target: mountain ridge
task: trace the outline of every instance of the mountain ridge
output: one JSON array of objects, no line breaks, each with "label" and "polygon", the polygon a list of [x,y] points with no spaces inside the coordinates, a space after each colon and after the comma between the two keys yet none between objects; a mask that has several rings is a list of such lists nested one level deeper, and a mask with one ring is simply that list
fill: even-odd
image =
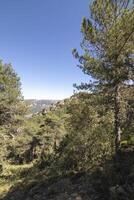
[{"label": "mountain ridge", "polygon": [[52,105],[58,102],[59,101],[61,100],[46,99],[26,99],[24,100],[28,107],[28,114],[34,114],[38,113],[44,109],[44,108],[48,108]]}]

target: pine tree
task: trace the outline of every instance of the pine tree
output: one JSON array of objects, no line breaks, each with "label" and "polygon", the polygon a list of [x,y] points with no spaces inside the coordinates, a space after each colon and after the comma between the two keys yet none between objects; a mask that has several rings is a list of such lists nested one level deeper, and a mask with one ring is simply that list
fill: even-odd
[{"label": "pine tree", "polygon": [[120,113],[121,105],[121,92],[122,87],[128,87],[131,83],[131,87],[134,83],[134,8],[132,0],[94,0],[90,6],[90,18],[84,18],[82,23],[81,30],[83,35],[83,39],[81,45],[83,51],[83,55],[79,55],[76,49],[73,49],[73,53],[75,57],[79,60],[80,65],[79,66],[83,71],[84,73],[89,75],[93,79],[89,83],[80,85],[82,86],[77,87],[80,89],[89,89],[93,91],[98,91],[102,92],[106,91],[110,91],[114,99],[115,130],[115,140],[116,152],[119,148],[121,139],[121,132],[122,134],[121,125],[121,111]]},{"label": "pine tree", "polygon": [[21,86],[20,79],[13,69],[11,64],[4,64],[1,60],[0,65],[0,126],[8,126],[16,124],[19,125],[20,117],[25,113],[26,109],[26,107],[24,103],[23,98],[21,94]]}]

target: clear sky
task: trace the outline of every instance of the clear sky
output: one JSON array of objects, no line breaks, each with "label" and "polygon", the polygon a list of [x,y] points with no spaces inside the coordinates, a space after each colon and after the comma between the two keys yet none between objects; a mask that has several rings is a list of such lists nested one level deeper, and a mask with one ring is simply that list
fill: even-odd
[{"label": "clear sky", "polygon": [[77,62],[73,57],[71,52],[72,48],[80,49],[81,36],[80,29],[82,18],[88,15],[89,0],[0,0],[0,9],[1,7],[0,16],[0,57],[4,62],[8,63],[8,62],[12,63],[13,67],[20,77],[22,85],[22,91],[25,98],[48,99],[62,99],[70,96],[73,92],[73,83],[79,83],[87,81],[89,77],[83,74],[80,69],[76,67]]}]

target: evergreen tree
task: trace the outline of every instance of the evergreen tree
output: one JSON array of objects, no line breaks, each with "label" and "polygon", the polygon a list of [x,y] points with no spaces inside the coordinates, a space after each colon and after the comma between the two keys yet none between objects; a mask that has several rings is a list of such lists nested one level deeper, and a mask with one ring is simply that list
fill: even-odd
[{"label": "evergreen tree", "polygon": [[121,92],[122,87],[127,87],[134,84],[134,8],[132,0],[94,0],[90,6],[90,18],[84,18],[82,23],[81,30],[83,35],[83,39],[81,45],[84,52],[82,56],[78,54],[77,50],[73,49],[74,56],[78,59],[80,63],[79,67],[83,70],[84,73],[90,75],[92,79],[91,83],[83,84],[77,88],[82,89],[89,89],[93,91],[98,91],[103,92],[110,91],[114,101],[115,130],[115,141],[116,151],[119,148],[121,139],[121,132],[122,134],[121,125]]},{"label": "evergreen tree", "polygon": [[8,125],[14,121],[12,120],[16,118],[14,117],[19,114],[21,115],[24,111],[26,109],[24,109],[25,107],[23,103],[23,99],[21,94],[21,90],[20,86],[21,86],[19,77],[17,75],[10,64],[3,64],[1,60],[0,65],[0,125]]},{"label": "evergreen tree", "polygon": [[[21,94],[21,90],[20,86],[21,86],[19,77],[18,76],[13,69],[11,65],[12,64],[4,64],[1,60],[0,63],[0,145],[1,143],[0,152],[0,159],[2,159],[2,157],[5,157],[5,153],[7,144],[12,142],[12,138],[14,138],[16,134],[20,133],[20,127],[24,119],[24,115],[26,111],[26,107]],[[11,138],[10,140],[8,139]]]}]

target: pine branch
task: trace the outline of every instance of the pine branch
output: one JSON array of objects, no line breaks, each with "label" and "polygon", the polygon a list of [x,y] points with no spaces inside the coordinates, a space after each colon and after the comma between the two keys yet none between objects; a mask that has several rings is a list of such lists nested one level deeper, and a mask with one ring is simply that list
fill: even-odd
[{"label": "pine branch", "polygon": [[134,32],[134,26],[132,30],[126,39],[122,46],[118,52],[119,52],[116,58],[117,61],[122,51],[129,39],[132,35]]}]

